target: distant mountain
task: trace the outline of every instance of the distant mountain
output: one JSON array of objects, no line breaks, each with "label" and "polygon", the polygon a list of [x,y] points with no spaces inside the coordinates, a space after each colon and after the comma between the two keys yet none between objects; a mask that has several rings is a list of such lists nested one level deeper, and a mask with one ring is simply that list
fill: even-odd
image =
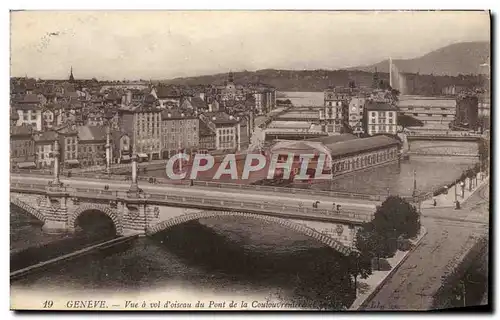
[{"label": "distant mountain", "polygon": [[[470,74],[474,75],[487,73],[488,67],[480,67],[480,64],[489,63],[490,59],[490,42],[465,42],[454,44],[438,49],[418,58],[410,59],[393,59],[393,63],[401,72],[408,73],[412,73],[454,76]],[[389,60],[385,60],[373,65],[348,68],[345,70],[353,70],[369,72],[374,72],[375,68],[380,72],[389,73]]]},{"label": "distant mountain", "polygon": [[[233,72],[234,76],[234,80],[236,84],[262,83],[270,85],[274,87],[279,91],[298,91],[307,92],[322,91],[329,86],[347,86],[350,80],[354,80],[358,86],[371,86],[373,76],[371,72],[338,70],[285,70],[265,69],[252,72],[251,71]],[[169,84],[191,86],[217,84],[222,85],[228,78],[228,73],[209,75],[185,78],[178,78],[161,82]],[[380,74],[379,79],[388,81],[389,77],[388,74]]]},{"label": "distant mountain", "polygon": [[[403,60],[393,60],[401,72],[408,73],[409,94],[419,94],[436,95],[441,93],[442,89],[450,85],[463,86],[471,88],[481,84],[482,79],[477,76],[480,69],[480,65],[489,61],[490,51],[490,42],[470,42],[454,44],[434,51],[419,58]],[[376,66],[378,73],[378,79],[388,82],[389,62],[386,60],[374,65],[340,70],[284,70],[268,69],[253,71],[234,72],[234,79],[236,84],[263,83],[273,86],[279,91],[320,92],[330,86],[347,86],[352,79],[357,86],[370,87],[373,83],[373,75]],[[218,84],[222,85],[228,78],[228,73],[208,75],[160,81],[167,84],[191,86]]]}]

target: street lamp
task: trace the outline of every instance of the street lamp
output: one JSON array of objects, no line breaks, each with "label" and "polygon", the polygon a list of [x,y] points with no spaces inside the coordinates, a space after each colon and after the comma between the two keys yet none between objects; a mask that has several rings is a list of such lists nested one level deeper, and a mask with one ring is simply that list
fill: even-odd
[{"label": "street lamp", "polygon": [[413,185],[413,190],[412,194],[414,198],[415,197],[417,192],[417,188],[416,175],[416,171],[414,168],[413,175],[413,180],[414,178]]}]

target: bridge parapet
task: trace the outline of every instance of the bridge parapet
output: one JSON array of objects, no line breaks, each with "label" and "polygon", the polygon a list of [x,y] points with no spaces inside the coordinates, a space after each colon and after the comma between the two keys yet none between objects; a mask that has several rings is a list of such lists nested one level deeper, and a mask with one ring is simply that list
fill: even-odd
[{"label": "bridge parapet", "polygon": [[[364,223],[372,219],[372,214],[365,212],[359,212],[346,210],[333,210],[304,207],[300,205],[262,202],[257,200],[237,200],[212,196],[172,195],[157,193],[137,193],[131,194],[125,191],[115,191],[87,188],[58,188],[52,189],[42,184],[34,184],[12,183],[11,188],[11,194],[12,202],[45,222],[44,229],[49,232],[72,232],[75,228],[79,215],[88,210],[98,210],[111,218],[119,235],[143,233],[164,221],[169,221],[164,227],[180,223],[195,218],[230,215],[248,217],[258,217],[262,220],[277,222],[284,226],[303,233],[316,239],[330,246],[343,253],[347,253],[345,246],[353,245],[354,237],[352,231]],[[339,230],[344,230],[344,226],[348,226],[351,231],[343,234]],[[29,204],[23,204],[23,199],[29,200]]]}]

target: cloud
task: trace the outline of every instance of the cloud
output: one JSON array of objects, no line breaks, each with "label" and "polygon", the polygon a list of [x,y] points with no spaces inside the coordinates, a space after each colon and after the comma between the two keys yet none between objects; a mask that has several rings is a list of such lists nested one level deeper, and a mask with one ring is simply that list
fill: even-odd
[{"label": "cloud", "polygon": [[23,11],[11,13],[11,71],[13,76],[26,75],[44,78],[65,78],[71,65],[74,69],[75,75],[82,78],[96,77],[102,79],[145,78],[161,79],[212,72],[225,72],[229,69],[234,70],[272,68],[298,69],[309,68],[326,68],[331,69],[375,62],[390,56],[397,58],[410,58],[422,55],[430,51],[455,42],[489,40],[489,15],[484,12],[284,12],[260,11],[256,12],[180,11],[98,11],[94,12],[76,11]]}]

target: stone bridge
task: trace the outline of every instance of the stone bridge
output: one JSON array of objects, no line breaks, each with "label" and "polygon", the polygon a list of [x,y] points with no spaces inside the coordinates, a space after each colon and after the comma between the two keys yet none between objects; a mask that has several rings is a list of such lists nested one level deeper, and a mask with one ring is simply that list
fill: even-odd
[{"label": "stone bridge", "polygon": [[251,201],[210,199],[210,197],[174,196],[159,194],[115,191],[117,192],[92,189],[72,188],[61,186],[31,185],[15,183],[11,185],[10,201],[12,205],[20,208],[44,222],[43,230],[47,232],[74,232],[80,216],[92,211],[105,215],[113,222],[117,235],[141,234],[150,235],[183,223],[204,218],[223,218],[229,216],[259,220],[265,223],[274,223],[286,228],[306,235],[344,254],[349,254],[354,246],[356,232],[364,222],[371,220],[372,214],[300,207],[295,205],[280,205]]}]

